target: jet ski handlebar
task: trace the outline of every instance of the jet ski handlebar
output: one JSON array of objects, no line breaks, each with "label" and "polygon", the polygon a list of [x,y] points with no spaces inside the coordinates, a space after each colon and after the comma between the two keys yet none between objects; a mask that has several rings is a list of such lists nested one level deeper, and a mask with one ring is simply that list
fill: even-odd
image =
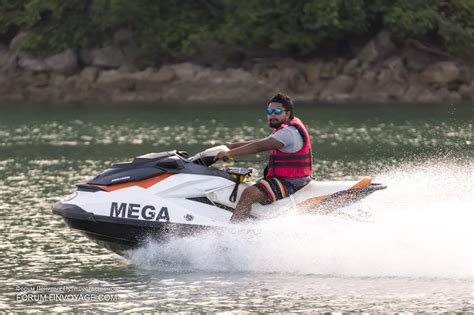
[{"label": "jet ski handlebar", "polygon": [[190,161],[194,163],[201,164],[207,166],[209,166],[215,163],[215,158],[219,151],[229,151],[228,147],[224,145],[220,145],[218,146],[212,147],[205,150],[201,152],[196,154],[190,158]]}]

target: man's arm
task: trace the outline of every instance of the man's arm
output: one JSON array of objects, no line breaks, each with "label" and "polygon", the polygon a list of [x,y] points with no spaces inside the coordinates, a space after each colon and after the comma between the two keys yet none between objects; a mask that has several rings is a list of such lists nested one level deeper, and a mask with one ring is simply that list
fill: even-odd
[{"label": "man's arm", "polygon": [[229,142],[223,143],[230,149],[240,148],[239,147],[255,142],[260,141],[263,139],[253,139],[255,140],[244,141],[233,143]]},{"label": "man's arm", "polygon": [[265,151],[283,148],[284,144],[277,140],[272,137],[268,137],[263,139],[255,140],[235,148],[234,148],[227,152],[229,157],[241,156],[254,154]]}]

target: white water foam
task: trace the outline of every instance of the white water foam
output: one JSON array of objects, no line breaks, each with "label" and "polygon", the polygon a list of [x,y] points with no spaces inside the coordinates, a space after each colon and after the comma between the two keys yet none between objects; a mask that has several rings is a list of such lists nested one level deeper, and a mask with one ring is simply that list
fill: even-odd
[{"label": "white water foam", "polygon": [[377,192],[357,204],[340,211],[354,216],[371,213],[370,222],[358,222],[338,216],[289,216],[249,226],[236,226],[226,231],[210,232],[198,236],[175,239],[165,244],[151,242],[142,248],[130,252],[129,257],[135,265],[141,268],[174,271],[204,270],[211,271],[286,272],[308,274],[377,277],[385,276],[443,277],[452,278],[470,278],[474,276],[473,254],[474,250],[473,230],[474,232],[472,169],[471,163],[452,164],[436,162],[426,162],[421,165],[408,165],[385,172],[374,179],[389,186],[387,190]]}]

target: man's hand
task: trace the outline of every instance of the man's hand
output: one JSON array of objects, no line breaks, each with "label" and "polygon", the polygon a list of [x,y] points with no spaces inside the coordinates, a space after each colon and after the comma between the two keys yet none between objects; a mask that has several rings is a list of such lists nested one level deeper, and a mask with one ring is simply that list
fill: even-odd
[{"label": "man's hand", "polygon": [[222,151],[218,152],[214,159],[215,161],[217,160],[221,160],[221,159],[225,161],[231,158],[228,151]]}]

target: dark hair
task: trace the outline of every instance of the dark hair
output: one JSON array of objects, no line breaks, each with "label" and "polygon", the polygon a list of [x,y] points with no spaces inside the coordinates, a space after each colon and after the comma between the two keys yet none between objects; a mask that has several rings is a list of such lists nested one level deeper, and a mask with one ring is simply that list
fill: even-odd
[{"label": "dark hair", "polygon": [[294,106],[293,102],[289,96],[283,93],[277,93],[269,100],[267,104],[274,102],[279,103],[281,103],[286,111],[290,111],[291,113],[289,118],[290,120],[294,118]]}]

